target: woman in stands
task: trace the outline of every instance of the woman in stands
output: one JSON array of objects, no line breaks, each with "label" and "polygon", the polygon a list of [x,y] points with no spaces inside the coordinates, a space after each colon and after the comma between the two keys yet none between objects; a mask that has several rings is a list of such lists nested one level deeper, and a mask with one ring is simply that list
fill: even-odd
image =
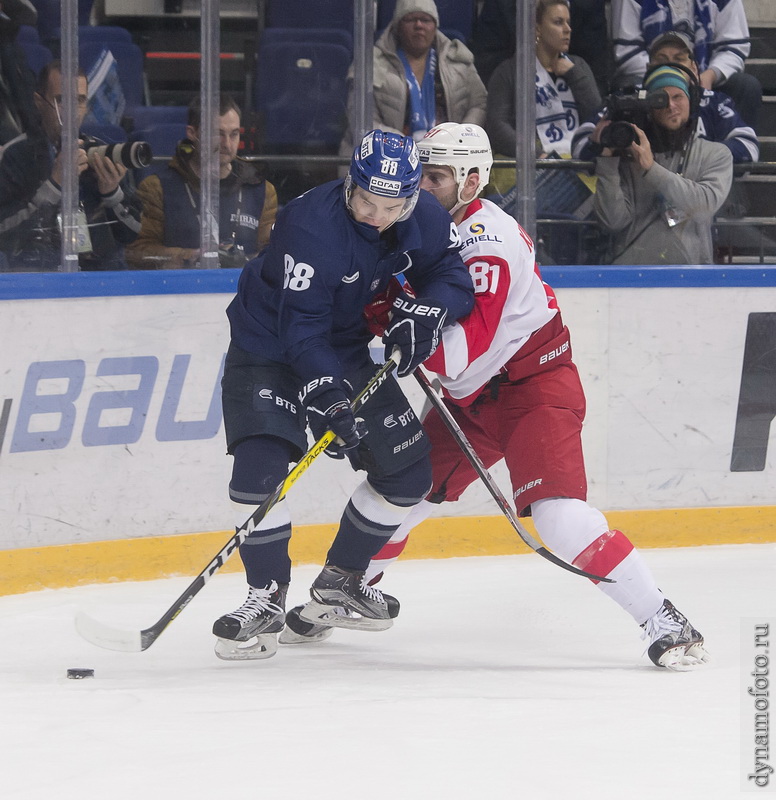
[{"label": "woman in stands", "polygon": [[[601,105],[601,98],[591,69],[582,58],[567,54],[571,37],[569,3],[565,0],[538,0],[536,8],[536,115],[537,153],[541,158],[553,153],[564,157],[570,154],[571,140],[574,132],[580,123],[597,112]],[[516,157],[515,108],[515,85],[516,63],[514,54],[496,69],[488,85],[487,129],[494,151],[510,157]]]}]

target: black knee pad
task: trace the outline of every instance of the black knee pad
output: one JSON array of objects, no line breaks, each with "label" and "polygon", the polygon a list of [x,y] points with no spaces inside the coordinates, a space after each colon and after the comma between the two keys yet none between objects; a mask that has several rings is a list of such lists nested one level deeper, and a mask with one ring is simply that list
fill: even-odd
[{"label": "black knee pad", "polygon": [[253,495],[259,497],[268,495],[283,481],[289,471],[289,464],[295,457],[294,446],[285,440],[269,436],[254,436],[240,441],[234,448],[234,463],[229,488],[233,498],[239,501],[244,497],[254,501]]},{"label": "black knee pad", "polygon": [[423,499],[430,489],[432,484],[432,473],[430,456],[426,454],[416,461],[399,471],[383,476],[376,476],[368,475],[368,480],[370,484],[377,492],[394,505],[408,507],[414,506]]}]

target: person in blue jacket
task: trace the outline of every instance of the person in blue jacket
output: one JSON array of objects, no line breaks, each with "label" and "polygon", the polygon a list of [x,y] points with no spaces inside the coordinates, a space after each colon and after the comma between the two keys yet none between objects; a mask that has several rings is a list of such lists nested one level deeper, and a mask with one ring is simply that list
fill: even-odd
[{"label": "person in blue jacket", "polygon": [[[437,348],[442,327],[468,313],[473,305],[473,283],[461,258],[459,233],[438,201],[419,188],[422,174],[417,149],[412,138],[376,130],[367,133],[354,150],[347,178],[319,185],[287,204],[279,214],[267,247],[242,270],[236,296],[227,309],[232,334],[221,388],[228,451],[234,458],[229,494],[240,526],[273,491],[307,449],[306,422],[317,441],[328,428],[338,436],[326,454],[350,460],[353,469],[366,471],[366,478],[351,495],[323,568],[310,589],[312,600],[303,610],[309,623],[336,614],[339,627],[384,630],[398,613],[398,601],[367,585],[363,578],[367,564],[432,486],[428,438],[394,376],[390,376],[355,418],[349,402],[376,371],[368,351],[372,337],[363,312],[366,305],[386,289],[393,276],[404,273],[417,298],[402,293],[394,300],[392,321],[383,338],[387,355],[400,349],[399,377],[407,375]],[[277,652],[277,635],[285,624],[285,600],[290,578],[291,517],[285,501],[279,502],[239,548],[249,587],[245,604],[215,621],[216,655],[227,660],[266,658]]]}]

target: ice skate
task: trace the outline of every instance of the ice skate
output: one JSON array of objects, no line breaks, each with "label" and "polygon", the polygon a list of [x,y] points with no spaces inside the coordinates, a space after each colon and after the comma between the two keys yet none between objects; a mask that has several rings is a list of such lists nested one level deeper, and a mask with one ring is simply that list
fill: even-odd
[{"label": "ice skate", "polygon": [[648,656],[656,666],[678,671],[688,671],[710,661],[709,653],[705,650],[703,636],[693,628],[685,616],[679,612],[669,600],[665,599],[662,606],[655,615],[642,624],[643,632],[642,637],[650,641],[647,651]]},{"label": "ice skate", "polygon": [[[385,595],[365,582],[363,571],[346,570],[335,566],[325,566],[310,590],[312,600],[299,611],[300,618],[307,622],[351,629],[376,631],[385,630],[391,627],[394,619],[399,614],[399,604],[396,598]],[[343,608],[347,613],[341,613]]]},{"label": "ice skate", "polygon": [[[279,635],[278,639],[281,644],[301,644],[319,642],[329,638],[334,630],[330,625],[312,623],[302,619],[300,613],[305,605],[299,605],[287,612],[284,629]],[[334,607],[333,613],[347,613],[342,607]]]},{"label": "ice skate", "polygon": [[268,587],[261,589],[250,587],[247,599],[240,608],[219,618],[213,625],[213,634],[218,637],[215,647],[216,656],[224,660],[241,660],[264,659],[272,657],[277,651],[277,633],[283,629],[285,621],[285,601],[288,584],[278,584],[273,580]]}]

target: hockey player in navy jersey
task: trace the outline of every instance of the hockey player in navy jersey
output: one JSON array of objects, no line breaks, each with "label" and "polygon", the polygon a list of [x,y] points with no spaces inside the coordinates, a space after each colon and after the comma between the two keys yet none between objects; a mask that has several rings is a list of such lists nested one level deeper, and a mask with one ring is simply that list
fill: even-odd
[{"label": "hockey player in navy jersey", "polygon": [[[221,387],[228,451],[234,458],[229,494],[240,526],[285,477],[289,466],[307,450],[306,422],[317,441],[330,428],[338,437],[326,453],[343,459],[346,454],[354,469],[366,471],[366,477],[351,496],[321,573],[313,584],[307,614],[324,616],[333,608],[341,609],[346,627],[381,630],[390,626],[399,603],[363,582],[363,573],[371,559],[431,487],[429,441],[394,377],[390,376],[358,414],[364,419],[355,419],[348,402],[376,371],[367,349],[372,338],[363,315],[364,306],[386,289],[393,275],[403,271],[412,282],[418,301],[398,296],[384,340],[387,354],[400,350],[399,376],[407,375],[436,349],[442,325],[467,314],[473,306],[472,282],[460,255],[460,240],[448,214],[430,194],[420,191],[421,169],[413,139],[377,130],[368,133],[355,149],[347,178],[316,187],[287,204],[279,214],[266,249],[243,269],[236,296],[227,311],[232,333]],[[227,660],[265,658],[274,655],[285,618],[285,599],[290,577],[289,541],[292,523],[286,501],[279,502],[239,548],[249,586],[246,603],[215,621],[216,655]],[[392,414],[405,423],[391,427],[382,423]]]},{"label": "hockey player in navy jersey", "polygon": [[[519,515],[530,515],[544,543],[565,560],[594,574],[614,579],[614,583],[596,582],[599,588],[631,615],[642,628],[651,660],[658,666],[679,670],[690,669],[708,660],[701,635],[663,595],[639,553],[623,532],[612,530],[603,514],[586,502],[587,488],[581,437],[586,401],[572,356],[569,331],[563,323],[553,290],[539,276],[532,240],[511,216],[478,195],[487,183],[493,159],[486,132],[476,125],[441,123],[417,143],[423,165],[422,187],[435,195],[457,224],[463,243],[463,255],[475,287],[475,308],[471,314],[445,327],[440,345],[423,366],[439,375],[447,406],[487,468],[505,458]],[[456,500],[478,475],[447,430],[438,412],[433,407],[422,423],[432,443],[433,487],[427,498],[418,504],[366,570],[366,579],[373,581],[402,552],[411,528],[429,516],[435,504]],[[295,642],[325,639],[331,628],[298,625],[294,614],[288,624],[297,628]]]}]

